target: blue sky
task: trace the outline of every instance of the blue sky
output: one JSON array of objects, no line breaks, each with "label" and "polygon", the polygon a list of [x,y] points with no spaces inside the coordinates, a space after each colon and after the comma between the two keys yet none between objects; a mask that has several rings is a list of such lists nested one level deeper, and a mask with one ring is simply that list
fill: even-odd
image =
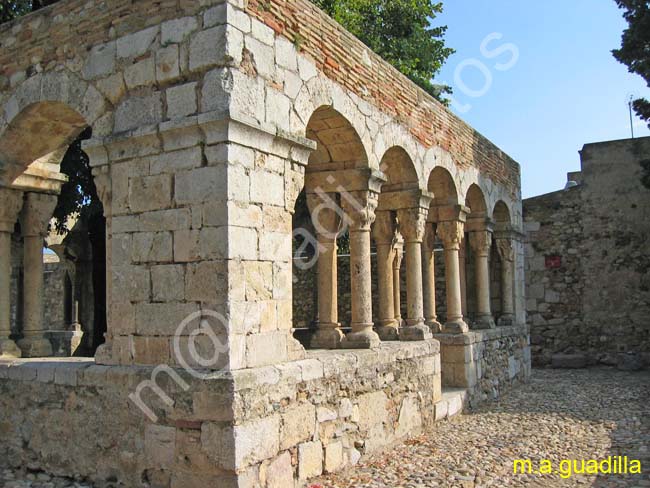
[{"label": "blue sky", "polygon": [[[627,72],[627,67],[618,63],[611,54],[612,49],[619,47],[621,33],[627,25],[613,0],[551,0],[541,1],[501,0],[448,0],[444,2],[445,12],[435,20],[434,25],[448,25],[446,43],[457,51],[448,61],[437,80],[453,86],[457,103],[454,111],[522,165],[522,196],[527,197],[562,189],[566,181],[566,172],[579,170],[579,151],[585,143],[626,138],[631,136],[627,100],[630,94],[648,97],[650,93],[642,78]],[[648,126],[635,118],[635,136],[650,136]],[[503,36],[489,40],[482,51],[481,44],[493,32]],[[467,96],[467,89],[476,93],[485,92],[480,97]],[[456,72],[465,88],[454,82]]]}]

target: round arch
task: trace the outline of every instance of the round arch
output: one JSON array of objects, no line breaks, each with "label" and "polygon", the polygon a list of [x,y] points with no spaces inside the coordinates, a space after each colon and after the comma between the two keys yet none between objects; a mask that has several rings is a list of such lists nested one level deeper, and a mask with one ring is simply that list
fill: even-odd
[{"label": "round arch", "polygon": [[503,200],[498,200],[495,205],[493,212],[493,218],[498,227],[503,227],[511,225],[511,214],[509,209],[507,205]]},{"label": "round arch", "polygon": [[432,205],[436,206],[455,205],[459,203],[457,188],[452,176],[444,167],[436,166],[430,174],[427,187],[429,192],[433,193],[434,197]]},{"label": "round arch", "polygon": [[410,189],[415,189],[419,187],[419,180],[415,166],[411,157],[403,147],[399,146],[393,146],[387,150],[381,160],[380,169],[387,178],[387,182],[382,186],[382,192],[387,191],[396,191]]},{"label": "round arch", "polygon": [[483,192],[479,186],[474,183],[469,188],[466,195],[465,202],[465,206],[469,207],[471,217],[487,217],[487,206],[485,197]]}]

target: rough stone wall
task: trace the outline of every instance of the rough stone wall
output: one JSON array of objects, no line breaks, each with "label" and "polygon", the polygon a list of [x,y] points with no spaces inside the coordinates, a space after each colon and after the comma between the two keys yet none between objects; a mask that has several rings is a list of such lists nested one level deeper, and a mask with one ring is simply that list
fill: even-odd
[{"label": "rough stone wall", "polygon": [[140,382],[150,378],[152,369],[99,366],[89,362],[0,363],[0,411],[7,412],[0,421],[0,433],[7,442],[0,443],[0,465],[25,466],[55,474],[75,475],[92,481],[113,480],[132,487],[153,486],[178,488],[258,486],[284,488],[303,485],[305,479],[356,464],[362,456],[374,453],[431,425],[436,417],[435,403],[441,399],[439,344],[435,341],[384,346],[380,350],[340,353],[335,351],[314,353],[304,360],[276,366],[244,370],[199,380],[179,371],[187,385],[187,389],[163,372],[156,381],[174,401],[168,405],[145,389],[142,398],[158,417],[158,423],[151,423],[128,397]]},{"label": "rough stone wall", "polygon": [[587,144],[581,152],[582,173],[569,175],[571,180],[580,179],[580,186],[525,200],[527,310],[530,324],[533,361],[539,365],[549,364],[553,353],[573,353],[585,355],[590,362],[617,363],[619,353],[639,353],[648,357],[650,350],[650,255],[647,249],[650,236],[650,191],[641,186],[639,160],[650,158],[650,138]]}]

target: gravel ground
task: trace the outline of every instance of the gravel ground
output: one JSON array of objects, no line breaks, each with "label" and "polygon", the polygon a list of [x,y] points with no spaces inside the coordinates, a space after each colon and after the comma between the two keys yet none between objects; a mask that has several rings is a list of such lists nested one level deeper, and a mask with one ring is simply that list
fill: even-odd
[{"label": "gravel ground", "polygon": [[[500,403],[485,404],[471,413],[438,424],[427,434],[411,440],[382,456],[343,472],[313,481],[308,486],[326,488],[376,487],[405,488],[438,487],[506,487],[510,486],[553,487],[583,486],[600,487],[650,487],[650,372],[629,373],[610,369],[590,369],[586,370],[535,370],[531,382],[502,399]],[[549,475],[513,475],[513,459],[530,459],[535,470],[539,468],[540,459],[548,459],[557,471],[562,460],[600,460],[617,455],[640,460],[644,474],[640,476],[574,474],[565,480],[557,473]],[[91,485],[42,474],[6,470],[0,472],[0,483],[3,488],[95,488]]]}]

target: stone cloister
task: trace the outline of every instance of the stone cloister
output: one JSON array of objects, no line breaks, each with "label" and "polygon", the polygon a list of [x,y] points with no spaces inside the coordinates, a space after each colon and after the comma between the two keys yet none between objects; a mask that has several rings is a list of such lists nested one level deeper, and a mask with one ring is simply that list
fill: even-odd
[{"label": "stone cloister", "polygon": [[[289,487],[323,473],[339,470],[410,436],[463,407],[460,402],[481,402],[527,379],[531,370],[525,321],[519,165],[364,46],[306,0],[212,0],[190,1],[67,0],[0,27],[0,269],[1,299],[0,422],[2,462],[90,480],[116,480],[128,486]],[[107,333],[94,358],[53,358],[42,328],[42,249],[62,179],[57,165],[70,144],[88,127],[93,136],[84,142],[106,221],[106,279]],[[318,243],[317,327],[307,348],[293,338],[293,295],[312,292],[293,286],[292,217],[303,190]],[[19,231],[24,241],[24,331],[10,337],[9,308],[10,238]],[[341,324],[337,304],[337,236],[349,233],[351,323]],[[445,274],[445,315],[438,315],[435,276]],[[434,246],[442,243],[445,269],[435,267]],[[405,314],[400,300],[400,266],[406,274]],[[373,279],[378,285],[377,313],[373,314]],[[378,272],[370,270],[373,245]]]}]

